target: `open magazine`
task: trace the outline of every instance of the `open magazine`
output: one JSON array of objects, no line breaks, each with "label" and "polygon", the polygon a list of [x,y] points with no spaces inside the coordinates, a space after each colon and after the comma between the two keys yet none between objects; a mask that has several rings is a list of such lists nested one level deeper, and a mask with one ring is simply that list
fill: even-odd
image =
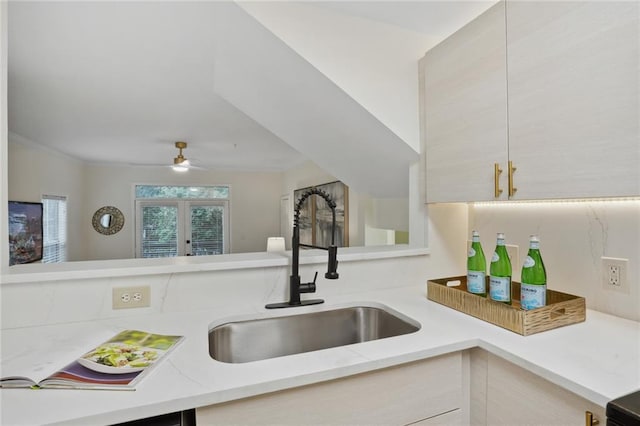
[{"label": "open magazine", "polygon": [[0,382],[0,388],[30,388],[101,389],[124,390],[135,390],[135,385],[156,365],[166,358],[171,351],[183,340],[183,336],[175,336],[152,334],[144,331],[132,330],[126,330],[93,349],[59,370],[37,383],[28,377],[17,376],[1,377]]}]

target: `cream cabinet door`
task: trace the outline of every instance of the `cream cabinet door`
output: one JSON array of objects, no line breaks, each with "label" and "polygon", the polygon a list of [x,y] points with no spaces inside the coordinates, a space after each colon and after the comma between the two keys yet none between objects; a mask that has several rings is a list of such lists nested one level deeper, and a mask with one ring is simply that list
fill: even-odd
[{"label": "cream cabinet door", "polygon": [[[432,424],[441,424],[450,420],[454,424],[458,424],[459,414],[462,403],[462,356],[460,352],[340,379],[286,390],[230,402],[196,409],[196,424],[217,425],[382,425],[407,425],[429,418]],[[452,413],[443,417],[438,416],[446,413]]]},{"label": "cream cabinet door", "polygon": [[605,422],[604,409],[572,393],[549,382],[544,379],[494,355],[488,354],[487,358],[486,395],[486,423],[476,423],[494,426],[537,425],[554,426],[558,425],[567,426],[571,425],[584,426],[585,422],[585,412],[590,410],[601,423]]},{"label": "cream cabinet door", "polygon": [[436,416],[413,423],[407,426],[452,426],[463,425],[461,410],[458,409]]},{"label": "cream cabinet door", "polygon": [[[424,112],[423,110],[426,168],[426,202],[440,202],[494,200],[494,163],[499,163],[504,170],[507,162],[507,114],[505,24],[505,3],[500,2],[428,52],[422,60],[423,74],[421,78]],[[506,186],[506,171],[502,175],[502,186]],[[506,199],[506,190],[500,198]]]},{"label": "cream cabinet door", "polygon": [[538,199],[640,195],[640,140],[639,79],[640,35],[639,24],[640,2],[581,2],[530,2],[508,1],[506,5],[509,133],[509,155],[515,166],[514,183],[517,188],[515,199]]}]

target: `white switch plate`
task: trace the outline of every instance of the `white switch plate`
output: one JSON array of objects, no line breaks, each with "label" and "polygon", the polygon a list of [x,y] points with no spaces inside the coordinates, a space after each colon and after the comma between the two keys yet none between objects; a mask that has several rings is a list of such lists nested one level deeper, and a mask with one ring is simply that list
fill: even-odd
[{"label": "white switch plate", "polygon": [[630,289],[627,280],[628,259],[621,258],[601,257],[602,265],[601,263],[602,275],[602,286],[606,289],[623,293],[630,294]]}]

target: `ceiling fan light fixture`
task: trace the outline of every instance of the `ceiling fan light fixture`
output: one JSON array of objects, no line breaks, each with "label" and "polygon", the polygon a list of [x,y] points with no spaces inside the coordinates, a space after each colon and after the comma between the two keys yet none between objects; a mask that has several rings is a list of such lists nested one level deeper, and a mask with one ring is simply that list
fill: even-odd
[{"label": "ceiling fan light fixture", "polygon": [[177,172],[185,172],[189,170],[189,161],[183,157],[182,158],[178,157],[174,158],[174,164],[172,165],[172,169]]},{"label": "ceiling fan light fixture", "polygon": [[179,153],[177,157],[175,157],[173,163],[172,167],[174,171],[180,172],[184,172],[188,171],[190,164],[188,159],[186,159],[181,151],[187,147],[187,142],[175,142],[175,147],[179,149]]}]

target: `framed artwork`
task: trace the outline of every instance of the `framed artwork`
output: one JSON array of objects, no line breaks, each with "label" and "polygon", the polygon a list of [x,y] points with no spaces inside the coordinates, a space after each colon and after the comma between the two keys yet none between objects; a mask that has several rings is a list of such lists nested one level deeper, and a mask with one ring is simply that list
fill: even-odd
[{"label": "framed artwork", "polygon": [[9,265],[21,264],[34,262],[42,259],[43,255],[43,203],[9,201],[8,211],[9,225]]},{"label": "framed artwork", "polygon": [[[300,211],[299,223],[300,243],[320,247],[327,248],[331,243],[331,236],[332,214],[331,209],[323,198],[316,195],[312,195],[305,200]],[[308,190],[312,188],[316,188],[329,194],[336,204],[336,224],[335,243],[337,247],[346,247],[349,245],[348,236],[348,187],[343,183],[338,181],[328,183],[294,190],[294,209],[300,197]]]}]

